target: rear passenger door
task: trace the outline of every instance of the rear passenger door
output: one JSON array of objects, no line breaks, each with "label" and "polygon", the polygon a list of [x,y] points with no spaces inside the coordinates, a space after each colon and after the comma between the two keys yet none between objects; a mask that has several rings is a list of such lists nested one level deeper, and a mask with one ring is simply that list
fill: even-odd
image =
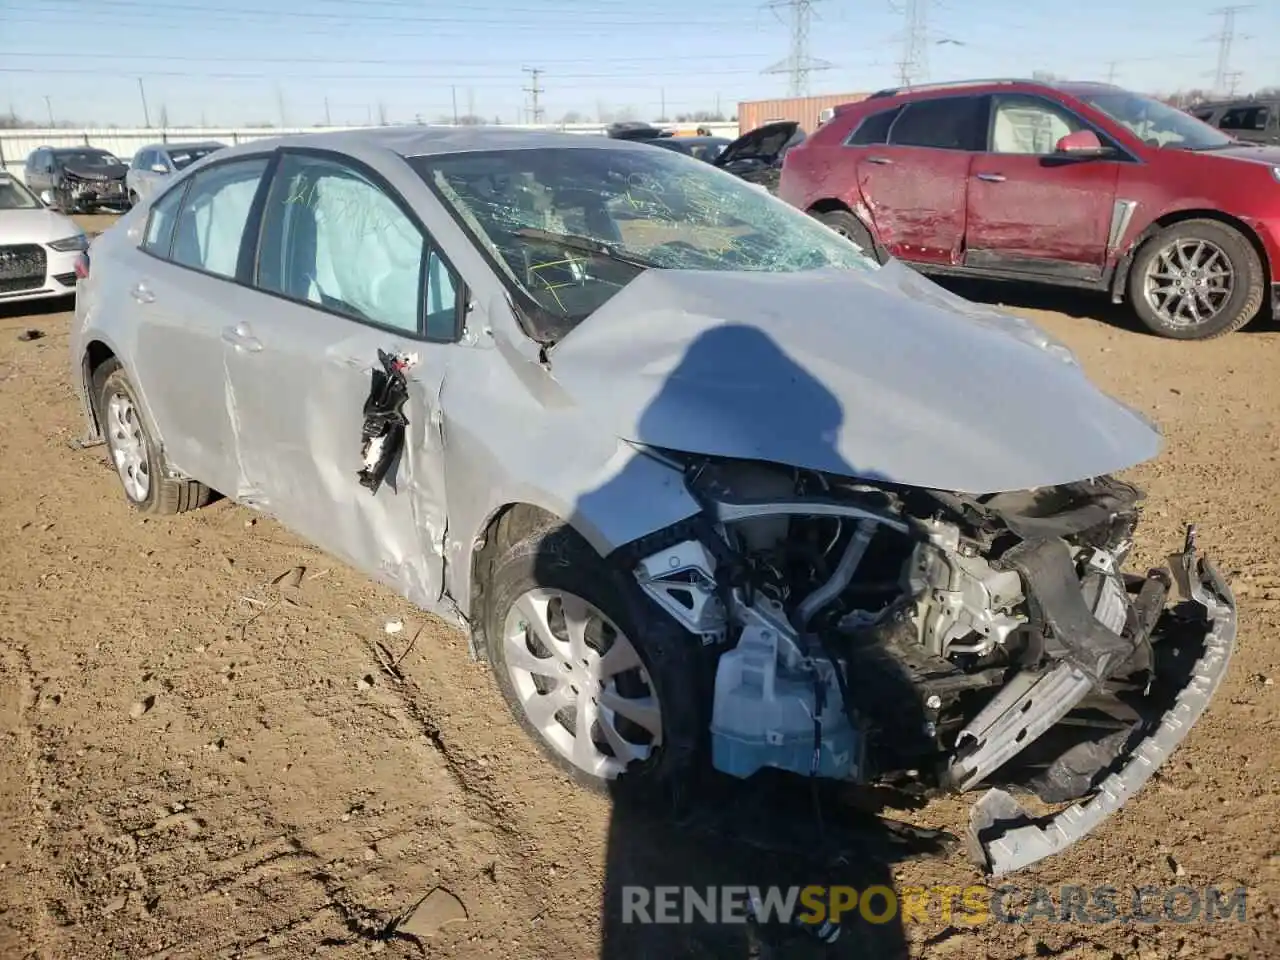
[{"label": "rear passenger door", "polygon": [[[446,519],[443,462],[437,405],[447,361],[459,332],[463,291],[457,276],[412,210],[376,172],[333,154],[284,151],[263,210],[253,296],[256,304],[228,334],[226,360],[244,478],[266,509],[297,532],[429,608],[437,603],[443,590],[443,551]],[[376,493],[361,485],[363,409],[381,351],[415,358],[407,373],[410,394],[404,410],[408,423],[404,446]]]},{"label": "rear passenger door", "polygon": [[848,145],[856,150],[857,179],[861,197],[870,213],[879,240],[893,256],[907,261],[952,265],[958,263],[962,255],[969,167],[973,153],[981,149],[985,138],[987,96],[941,96],[912,101],[886,115],[871,114],[851,134]]},{"label": "rear passenger door", "polygon": [[164,196],[152,207],[141,246],[126,254],[131,267],[124,274],[128,289],[120,300],[133,312],[137,341],[134,351],[138,382],[173,466],[225,494],[239,495],[237,461],[223,358],[223,329],[235,323],[243,238],[257,191],[271,158],[265,156],[227,161],[207,168]]}]

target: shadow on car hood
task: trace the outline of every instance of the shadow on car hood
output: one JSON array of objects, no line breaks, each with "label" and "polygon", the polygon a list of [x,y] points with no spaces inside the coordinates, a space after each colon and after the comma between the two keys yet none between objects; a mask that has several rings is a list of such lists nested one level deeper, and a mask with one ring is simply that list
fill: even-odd
[{"label": "shadow on car hood", "polygon": [[1113,472],[1156,455],[1160,434],[1142,415],[1105,394],[1089,381],[1070,353],[1027,321],[961,300],[893,260],[875,272],[825,270],[806,273],[762,273],[649,270],[634,280],[549,351],[551,373],[577,405],[625,440],[692,453],[763,460],[869,479],[973,493],[987,493],[1052,485]]}]

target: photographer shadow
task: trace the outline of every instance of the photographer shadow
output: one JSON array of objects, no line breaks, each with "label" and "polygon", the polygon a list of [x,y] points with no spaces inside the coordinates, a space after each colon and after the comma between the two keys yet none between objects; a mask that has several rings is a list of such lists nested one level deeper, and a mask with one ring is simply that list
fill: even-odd
[{"label": "photographer shadow", "polygon": [[[612,782],[612,806],[602,904],[602,960],[776,957],[898,958],[909,954],[892,872],[893,863],[946,849],[949,837],[880,819],[875,796],[845,784],[767,769],[744,781],[711,769],[709,726],[715,659],[636,588],[633,577],[625,587],[643,611],[630,621],[644,625],[636,642],[663,711],[664,748],[696,751],[699,772],[640,800],[624,785],[630,774]],[[858,476],[852,464],[841,467],[835,444],[845,416],[839,400],[767,335],[755,327],[727,324],[703,332],[690,344],[646,407],[639,424],[639,438],[656,446],[697,451],[716,427],[731,432],[743,459],[814,463],[815,455],[836,474]],[[663,680],[671,665],[650,663],[663,633],[668,644],[674,631],[676,644],[687,644],[701,660],[682,659],[697,676],[691,682]],[[791,922],[778,911],[790,898],[794,916],[810,913],[816,902],[844,908],[838,926]],[[674,709],[672,686],[699,703],[691,711]],[[564,559],[551,549],[536,561],[550,574]],[[669,717],[694,728],[682,740],[668,732]],[[580,497],[579,502],[611,495],[607,485]],[[612,565],[618,583],[627,580],[630,571]],[[811,889],[815,886],[842,888],[835,896]],[[749,906],[752,886],[760,892],[754,910]]]}]

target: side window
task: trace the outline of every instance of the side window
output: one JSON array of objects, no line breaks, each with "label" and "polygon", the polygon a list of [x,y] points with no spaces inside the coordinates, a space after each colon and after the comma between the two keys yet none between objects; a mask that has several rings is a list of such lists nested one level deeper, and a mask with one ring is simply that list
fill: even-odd
[{"label": "side window", "polygon": [[1040,98],[1023,96],[999,96],[996,100],[991,137],[991,153],[1049,156],[1055,152],[1056,144],[1061,138],[1085,128],[1083,124],[1069,113],[1056,105]]},{"label": "side window", "polygon": [[872,145],[878,145],[887,143],[890,128],[900,112],[900,108],[893,109],[873,114],[864,118],[853,131],[846,143],[851,146]]},{"label": "side window", "polygon": [[892,126],[889,139],[891,145],[925,147],[976,152],[985,149],[987,97],[945,97],[915,101],[906,105]]},{"label": "side window", "polygon": [[146,151],[140,150],[135,153],[133,160],[131,164],[131,169],[136,170],[142,169],[145,167]]},{"label": "side window", "polygon": [[382,189],[348,166],[328,159],[286,154],[279,166],[267,203],[259,256],[257,284],[260,288],[378,325],[415,333],[420,330],[425,280],[427,333],[445,339],[453,339],[456,314],[457,279],[433,250],[429,258],[427,240],[420,229]]},{"label": "side window", "polygon": [[159,257],[168,258],[172,243],[177,212],[186,190],[185,185],[169,192],[154,204],[150,212],[142,245],[142,249]]},{"label": "side window", "polygon": [[218,165],[194,177],[177,216],[170,259],[174,262],[229,279],[235,276],[243,236],[253,199],[268,162],[266,157]]},{"label": "side window", "polygon": [[1220,128],[1224,130],[1242,130],[1253,131],[1266,129],[1268,114],[1267,108],[1263,106],[1248,106],[1229,109],[1224,114],[1219,124]]}]

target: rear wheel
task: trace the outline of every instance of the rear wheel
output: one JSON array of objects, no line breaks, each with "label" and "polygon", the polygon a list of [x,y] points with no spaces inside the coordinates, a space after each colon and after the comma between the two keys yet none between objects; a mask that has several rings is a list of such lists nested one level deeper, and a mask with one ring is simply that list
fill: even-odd
[{"label": "rear wheel", "polygon": [[514,543],[502,545],[488,572],[484,613],[489,659],[499,688],[520,724],[559,767],[584,786],[614,791],[619,797],[666,800],[695,767],[707,719],[699,689],[699,643],[643,596],[634,581],[611,569],[570,526],[549,524]]},{"label": "rear wheel", "polygon": [[101,366],[94,377],[101,430],[127,499],[132,506],[142,512],[156,514],[176,514],[205,505],[212,498],[210,489],[196,481],[171,477],[155,433],[145,419],[135,390],[123,368],[114,358]]},{"label": "rear wheel", "polygon": [[1138,317],[1153,332],[1173,339],[1202,340],[1223,336],[1243,327],[1256,316],[1262,306],[1265,290],[1262,262],[1249,240],[1233,227],[1213,220],[1188,220],[1168,226],[1145,242],[1136,255],[1128,278],[1129,296]]},{"label": "rear wheel", "polygon": [[814,213],[815,218],[822,222],[837,233],[853,242],[863,253],[881,263],[885,260],[878,249],[870,232],[858,218],[848,210],[837,210]]}]

